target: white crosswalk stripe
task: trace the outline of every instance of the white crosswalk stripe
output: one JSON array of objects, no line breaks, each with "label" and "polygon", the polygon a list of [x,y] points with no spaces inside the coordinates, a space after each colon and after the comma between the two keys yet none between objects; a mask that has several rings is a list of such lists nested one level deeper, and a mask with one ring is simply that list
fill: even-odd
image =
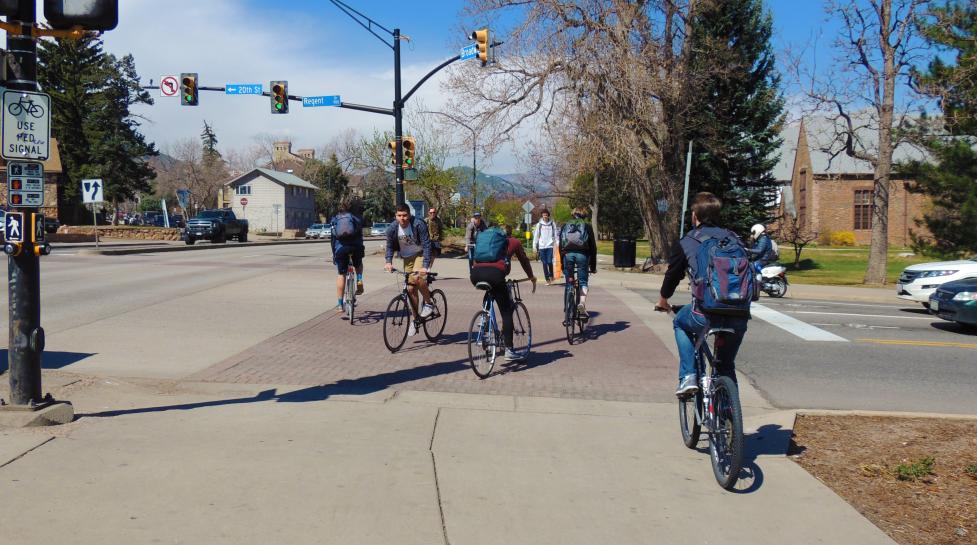
[{"label": "white crosswalk stripe", "polygon": [[838,342],[850,342],[844,338],[770,308],[763,305],[754,303],[751,307],[751,313],[753,317],[759,318],[804,340],[811,341]]}]

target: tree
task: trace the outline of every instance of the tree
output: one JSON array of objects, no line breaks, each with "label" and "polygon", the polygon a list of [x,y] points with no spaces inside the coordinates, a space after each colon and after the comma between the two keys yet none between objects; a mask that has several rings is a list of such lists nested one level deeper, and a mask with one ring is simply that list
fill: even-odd
[{"label": "tree", "polygon": [[722,224],[738,233],[746,233],[754,223],[771,223],[779,185],[771,173],[777,162],[782,141],[779,135],[782,126],[784,105],[771,42],[774,22],[760,0],[727,0],[705,4],[693,17],[689,63],[694,71],[704,76],[698,91],[702,107],[691,116],[695,119],[688,137],[693,143],[691,194],[706,190],[715,194],[723,201]]},{"label": "tree", "polygon": [[581,206],[594,208],[595,194],[598,209],[604,211],[601,223],[594,228],[597,235],[607,237],[630,237],[642,233],[643,226],[641,214],[634,205],[634,198],[626,178],[609,168],[599,172],[600,187],[595,187],[595,173],[580,174],[574,180],[571,193],[568,197],[569,204],[574,207]]},{"label": "tree", "polygon": [[349,192],[349,181],[338,161],[337,156],[333,153],[325,163],[319,162],[311,163],[307,161],[306,170],[310,182],[318,187],[315,196],[316,210],[318,214],[330,218],[338,212],[339,205]]},{"label": "tree", "polygon": [[920,51],[916,23],[920,12],[928,0],[832,0],[826,11],[840,18],[842,25],[834,45],[837,53],[836,65],[830,73],[821,75],[803,74],[799,63],[795,63],[795,73],[805,91],[811,111],[825,112],[834,122],[834,130],[818,147],[833,158],[841,154],[869,163],[873,171],[872,230],[868,264],[863,282],[871,284],[884,284],[886,280],[889,194],[893,164],[892,158],[896,148],[909,142],[913,121],[909,114],[912,104],[911,73]]},{"label": "tree", "polygon": [[218,139],[211,125],[204,119],[204,127],[201,135],[201,139],[203,147],[203,159],[212,161],[220,159],[221,155],[217,148]]},{"label": "tree", "polygon": [[938,134],[925,135],[924,142],[934,162],[913,161],[901,167],[901,174],[914,180],[911,190],[929,195],[934,200],[935,210],[925,213],[923,222],[932,235],[932,239],[915,238],[916,246],[922,250],[946,256],[960,256],[977,252],[977,177],[977,67],[977,8],[973,5],[950,4],[933,9],[930,17],[921,23],[922,32],[929,42],[953,57],[953,64],[947,64],[939,55],[932,59],[926,71],[915,74],[917,88],[938,99],[943,113],[942,131]]},{"label": "tree", "polygon": [[368,171],[366,178],[366,184],[363,201],[364,209],[364,219],[372,223],[392,221],[395,213],[395,197],[391,179],[388,173],[382,171]]},{"label": "tree", "polygon": [[781,240],[792,245],[795,256],[793,266],[795,270],[799,267],[800,261],[800,257],[804,247],[818,239],[818,233],[811,230],[801,224],[797,214],[787,213],[782,216],[783,223],[780,234]]}]

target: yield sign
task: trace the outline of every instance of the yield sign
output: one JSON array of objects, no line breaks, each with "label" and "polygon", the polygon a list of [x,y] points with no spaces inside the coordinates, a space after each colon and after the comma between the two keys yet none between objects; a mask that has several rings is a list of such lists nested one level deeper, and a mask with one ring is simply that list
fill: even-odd
[{"label": "yield sign", "polygon": [[180,85],[176,76],[172,75],[161,76],[160,83],[160,88],[161,96],[166,97],[176,97],[178,94]]}]

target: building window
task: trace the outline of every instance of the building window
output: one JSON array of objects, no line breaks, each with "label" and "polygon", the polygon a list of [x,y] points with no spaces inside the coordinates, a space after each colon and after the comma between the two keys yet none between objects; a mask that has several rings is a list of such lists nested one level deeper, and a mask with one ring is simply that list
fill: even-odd
[{"label": "building window", "polygon": [[236,187],[236,195],[252,195],[252,189],[250,185],[241,185]]},{"label": "building window", "polygon": [[866,230],[872,228],[872,190],[856,190],[854,193],[854,230]]}]

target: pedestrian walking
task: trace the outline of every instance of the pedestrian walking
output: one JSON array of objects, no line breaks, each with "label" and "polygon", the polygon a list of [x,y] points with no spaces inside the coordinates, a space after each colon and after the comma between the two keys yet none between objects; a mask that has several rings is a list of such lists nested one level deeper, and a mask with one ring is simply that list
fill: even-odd
[{"label": "pedestrian walking", "polygon": [[470,270],[474,263],[474,256],[475,240],[478,234],[486,229],[486,226],[479,211],[475,211],[472,215],[470,222],[466,227],[465,241]]},{"label": "pedestrian walking", "polygon": [[554,278],[553,262],[554,248],[558,228],[555,221],[551,219],[549,210],[544,208],[541,212],[541,220],[533,227],[533,249],[537,256],[543,267],[544,277],[546,285],[550,285]]},{"label": "pedestrian walking", "polygon": [[428,229],[431,246],[431,265],[433,268],[433,263],[441,254],[442,249],[443,233],[444,227],[443,222],[439,216],[436,208],[430,208],[428,211],[428,217],[426,221]]}]

